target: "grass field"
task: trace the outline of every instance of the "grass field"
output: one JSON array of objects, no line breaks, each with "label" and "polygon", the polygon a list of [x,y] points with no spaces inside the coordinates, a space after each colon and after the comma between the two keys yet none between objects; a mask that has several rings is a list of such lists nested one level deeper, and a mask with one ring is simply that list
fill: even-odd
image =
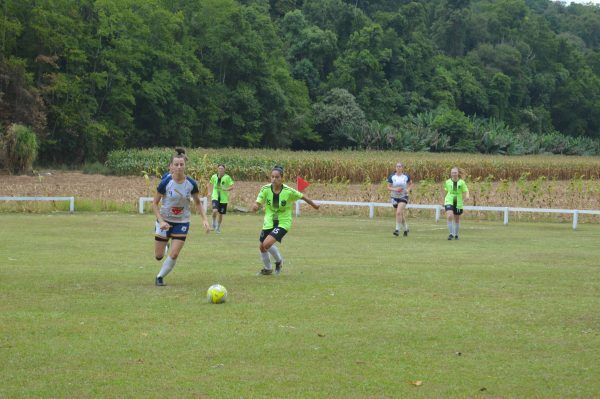
[{"label": "grass field", "polygon": [[[394,238],[390,218],[325,217],[301,216],[280,247],[286,261],[282,276],[255,276],[261,265],[256,244],[261,221],[256,215],[227,215],[222,235],[201,234],[197,217],[174,272],[166,278],[167,288],[152,285],[160,264],[153,259],[153,218],[149,215],[56,213],[45,215],[0,214],[0,398],[567,398],[600,398],[600,224],[583,224],[574,232],[568,223],[511,223],[466,221],[461,228],[461,240],[448,242],[445,223],[434,224],[431,219],[411,220],[411,236]],[[205,289],[217,281],[229,289],[229,302],[223,305],[206,304]]]}]

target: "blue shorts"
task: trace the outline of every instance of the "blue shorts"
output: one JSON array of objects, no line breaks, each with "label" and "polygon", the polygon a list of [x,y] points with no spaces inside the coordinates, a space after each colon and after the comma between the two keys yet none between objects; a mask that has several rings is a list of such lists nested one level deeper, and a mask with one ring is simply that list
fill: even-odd
[{"label": "blue shorts", "polygon": [[166,222],[171,226],[168,230],[161,230],[160,225],[158,221],[156,221],[155,226],[155,238],[163,240],[168,240],[169,238],[178,239],[185,239],[188,233],[190,224],[189,222],[183,223]]}]

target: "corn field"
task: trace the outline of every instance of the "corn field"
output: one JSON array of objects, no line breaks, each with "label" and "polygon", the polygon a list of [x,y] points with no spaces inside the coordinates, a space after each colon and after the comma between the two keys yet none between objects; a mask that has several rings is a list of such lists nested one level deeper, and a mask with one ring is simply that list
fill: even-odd
[{"label": "corn field", "polygon": [[[457,166],[464,170],[466,179],[470,181],[534,181],[541,178],[549,180],[569,180],[574,179],[591,180],[600,178],[600,157],[581,157],[552,155],[498,156],[457,153],[411,153],[379,151],[292,152],[284,150],[206,149],[188,149],[188,174],[196,178],[204,178],[214,173],[218,164],[225,164],[229,173],[237,180],[252,181],[264,181],[274,164],[283,166],[288,177],[299,176],[314,182],[366,184],[382,182],[393,170],[396,162],[404,162],[406,171],[414,180],[439,182],[447,178],[452,167]],[[162,148],[158,149],[112,151],[105,165],[116,175],[138,175],[160,176],[166,171],[173,149]]]}]

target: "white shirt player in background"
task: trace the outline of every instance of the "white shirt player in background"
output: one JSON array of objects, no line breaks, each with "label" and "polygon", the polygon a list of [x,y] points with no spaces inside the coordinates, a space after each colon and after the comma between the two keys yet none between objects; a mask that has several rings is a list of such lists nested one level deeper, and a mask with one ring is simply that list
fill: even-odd
[{"label": "white shirt player in background", "polygon": [[[169,174],[165,175],[159,184],[152,203],[153,210],[156,217],[155,230],[155,256],[157,260],[162,260],[163,256],[168,255],[156,277],[155,284],[160,287],[165,285],[163,279],[174,267],[179,254],[184,245],[189,230],[191,214],[190,204],[192,200],[195,204],[197,213],[201,216],[204,228],[207,233],[211,230],[199,196],[199,189],[196,181],[185,175],[186,158],[184,149],[176,148],[177,154],[172,157],[169,166]],[[167,245],[171,238],[170,254],[167,255]]]},{"label": "white shirt player in background", "polygon": [[396,165],[396,172],[391,174],[387,179],[388,185],[388,189],[391,194],[391,201],[393,206],[396,210],[396,226],[393,233],[395,236],[399,236],[401,228],[403,231],[403,235],[407,237],[409,230],[406,220],[405,213],[405,209],[409,199],[408,195],[412,190],[412,186],[413,184],[409,175],[404,173],[404,166],[400,161]]}]

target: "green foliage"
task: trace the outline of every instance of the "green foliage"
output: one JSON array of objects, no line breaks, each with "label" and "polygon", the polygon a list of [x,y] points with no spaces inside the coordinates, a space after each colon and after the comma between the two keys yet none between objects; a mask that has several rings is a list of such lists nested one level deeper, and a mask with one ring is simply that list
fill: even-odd
[{"label": "green foliage", "polygon": [[33,164],[37,157],[39,144],[35,132],[29,128],[23,125],[13,124],[6,131],[0,141],[3,148],[4,158],[4,166],[14,173],[30,172]]},{"label": "green foliage", "polygon": [[[32,127],[38,135],[41,161],[54,164],[104,161],[110,150],[159,146],[254,147],[306,149],[369,148],[439,151],[461,151],[506,154],[552,153],[571,154],[598,154],[600,127],[600,11],[599,7],[544,1],[506,0],[359,1],[327,0],[179,0],[167,4],[163,1],[106,0],[77,2],[62,0],[47,2],[5,0],[0,8],[0,121],[6,126],[16,123]],[[426,113],[434,114],[434,124],[413,123]]]}]

